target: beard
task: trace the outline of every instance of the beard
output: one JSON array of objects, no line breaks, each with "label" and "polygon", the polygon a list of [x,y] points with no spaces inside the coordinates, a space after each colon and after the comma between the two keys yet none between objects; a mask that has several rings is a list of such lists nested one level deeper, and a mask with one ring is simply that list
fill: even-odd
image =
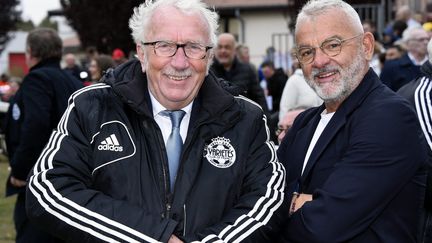
[{"label": "beard", "polygon": [[[317,94],[324,102],[329,103],[340,102],[344,100],[349,96],[362,80],[364,74],[363,73],[365,59],[362,55],[362,46],[359,46],[356,56],[353,58],[353,62],[345,69],[339,65],[334,65],[330,64],[322,68],[313,68],[311,74],[305,77],[307,83]],[[335,72],[340,74],[340,79],[334,79],[331,83],[327,83],[322,85],[314,81],[314,77],[319,74],[325,72]]]}]

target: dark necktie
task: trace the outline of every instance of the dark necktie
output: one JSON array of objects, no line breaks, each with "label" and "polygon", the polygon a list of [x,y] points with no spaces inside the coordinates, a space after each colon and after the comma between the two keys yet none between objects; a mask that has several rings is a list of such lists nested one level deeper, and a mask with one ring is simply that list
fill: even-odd
[{"label": "dark necktie", "polygon": [[176,178],[177,172],[179,165],[179,161],[183,144],[182,139],[180,135],[180,124],[186,112],[182,110],[177,110],[175,111],[168,111],[169,116],[171,120],[172,126],[171,134],[169,136],[166,147],[169,164],[170,183],[171,187],[171,191],[173,191]]}]

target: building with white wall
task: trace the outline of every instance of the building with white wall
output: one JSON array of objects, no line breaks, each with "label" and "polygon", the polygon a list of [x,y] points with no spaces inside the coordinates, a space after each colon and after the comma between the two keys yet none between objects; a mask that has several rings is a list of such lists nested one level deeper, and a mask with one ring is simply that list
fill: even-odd
[{"label": "building with white wall", "polygon": [[290,61],[289,52],[293,45],[293,39],[290,27],[296,8],[293,0],[269,0],[265,1],[259,0],[203,0],[211,6],[214,6],[220,17],[220,23],[219,33],[228,32],[235,35],[239,44],[244,44],[249,47],[251,62],[257,66],[259,66],[267,55],[266,50],[272,47],[275,52],[273,56],[276,65],[287,69],[290,65]]},{"label": "building with white wall", "polygon": [[[0,74],[5,73],[14,72],[14,70],[10,70],[10,57],[16,55],[21,55],[21,56],[25,54],[26,46],[26,41],[28,33],[23,31],[12,32],[12,37],[7,43],[5,48],[0,55]],[[17,74],[21,76],[20,72],[15,74],[16,76]],[[18,72],[20,71],[15,71]]]}]

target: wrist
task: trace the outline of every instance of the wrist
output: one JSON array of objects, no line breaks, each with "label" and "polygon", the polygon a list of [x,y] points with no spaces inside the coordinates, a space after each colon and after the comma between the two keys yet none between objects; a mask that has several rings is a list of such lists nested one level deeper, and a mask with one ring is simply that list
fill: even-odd
[{"label": "wrist", "polygon": [[291,204],[289,212],[290,217],[297,209],[296,206],[296,202],[300,195],[299,193],[295,192],[294,192],[292,197]]}]

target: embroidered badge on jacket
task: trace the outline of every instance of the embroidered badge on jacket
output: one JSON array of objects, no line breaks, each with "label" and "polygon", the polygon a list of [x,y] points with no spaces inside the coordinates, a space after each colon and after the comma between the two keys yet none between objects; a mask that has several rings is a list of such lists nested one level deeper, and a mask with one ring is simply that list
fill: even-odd
[{"label": "embroidered badge on jacket", "polygon": [[230,144],[230,140],[226,138],[222,137],[217,137],[212,139],[212,142],[206,146],[205,145],[204,152],[204,157],[214,166],[220,168],[227,168],[233,165],[236,159],[236,153],[234,147]]}]

